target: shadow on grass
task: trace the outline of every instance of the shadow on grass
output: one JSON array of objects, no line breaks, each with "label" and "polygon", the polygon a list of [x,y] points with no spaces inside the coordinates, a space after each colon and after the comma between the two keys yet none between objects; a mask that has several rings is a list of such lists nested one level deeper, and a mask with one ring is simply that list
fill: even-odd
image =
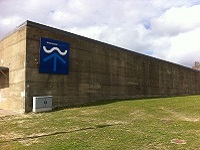
[{"label": "shadow on grass", "polygon": [[[92,101],[86,104],[78,105],[74,105],[59,107],[54,108],[51,112],[62,111],[63,109],[72,108],[87,107],[99,106],[106,105],[119,102],[126,101],[137,101],[146,100],[144,101],[151,100],[164,99],[168,98],[177,97],[182,97],[193,96],[197,96],[195,95],[185,95],[179,96],[175,95],[171,96],[163,95],[164,96],[160,96],[144,97],[139,97],[127,99],[114,99],[106,100]],[[47,113],[49,112],[45,112],[43,113]]]},{"label": "shadow on grass", "polygon": [[0,141],[0,143],[6,143],[19,141],[23,141],[31,139],[41,138],[46,137],[59,135],[64,134],[72,133],[82,131],[92,130],[100,128],[104,128],[113,126],[122,125],[120,124],[99,124],[101,125],[91,126],[93,127],[88,127],[77,129],[65,131],[61,131],[49,133],[37,135],[30,136],[24,137],[15,138],[3,141]]},{"label": "shadow on grass", "polygon": [[[87,107],[99,106],[106,105],[119,102],[126,101],[135,101],[142,100],[147,99],[145,100],[152,99],[154,98],[133,98],[131,99],[118,99],[106,100],[92,101],[85,104],[76,105],[72,105],[68,106],[58,107],[54,108],[51,112],[62,111],[64,109],[74,108]],[[41,112],[44,113],[49,113],[47,112]]]}]

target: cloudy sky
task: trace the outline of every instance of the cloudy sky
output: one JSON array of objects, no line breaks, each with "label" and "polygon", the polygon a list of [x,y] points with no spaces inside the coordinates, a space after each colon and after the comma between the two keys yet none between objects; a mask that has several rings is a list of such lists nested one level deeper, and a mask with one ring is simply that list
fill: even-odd
[{"label": "cloudy sky", "polygon": [[33,21],[58,28],[64,30],[115,45],[131,50],[173,62],[190,67],[191,67],[196,60],[200,61],[200,0],[0,0],[0,39],[8,32],[20,24],[27,20]]}]

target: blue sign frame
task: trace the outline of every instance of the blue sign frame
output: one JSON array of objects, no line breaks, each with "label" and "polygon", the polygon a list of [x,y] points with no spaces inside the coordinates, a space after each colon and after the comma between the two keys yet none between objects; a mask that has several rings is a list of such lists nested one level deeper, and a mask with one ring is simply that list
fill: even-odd
[{"label": "blue sign frame", "polygon": [[70,45],[69,43],[56,40],[52,39],[46,38],[41,37],[40,42],[40,56],[39,69],[39,73],[58,74],[68,74],[69,70],[69,59]]}]

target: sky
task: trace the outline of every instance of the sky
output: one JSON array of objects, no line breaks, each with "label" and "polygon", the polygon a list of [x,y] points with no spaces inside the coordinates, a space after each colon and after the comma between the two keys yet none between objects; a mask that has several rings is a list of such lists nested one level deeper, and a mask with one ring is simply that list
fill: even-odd
[{"label": "sky", "polygon": [[200,0],[0,0],[0,39],[7,33],[15,28],[22,23],[28,20],[54,27],[60,29],[80,35],[104,42],[134,51],[179,64],[189,67],[192,67],[195,61],[200,61]]}]

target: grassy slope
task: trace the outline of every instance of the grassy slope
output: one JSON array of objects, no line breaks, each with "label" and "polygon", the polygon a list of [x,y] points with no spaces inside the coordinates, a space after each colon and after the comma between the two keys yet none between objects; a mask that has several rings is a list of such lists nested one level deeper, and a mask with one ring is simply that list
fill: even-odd
[{"label": "grassy slope", "polygon": [[[97,149],[139,149],[143,150],[148,149],[200,149],[200,96],[189,96],[187,97],[181,97],[169,98],[155,99],[114,102],[110,104],[86,107],[60,110],[48,113],[33,114],[29,114],[16,117],[16,116],[0,118],[0,149]],[[184,145],[179,145],[171,143],[171,139],[184,139],[187,143]]]}]

